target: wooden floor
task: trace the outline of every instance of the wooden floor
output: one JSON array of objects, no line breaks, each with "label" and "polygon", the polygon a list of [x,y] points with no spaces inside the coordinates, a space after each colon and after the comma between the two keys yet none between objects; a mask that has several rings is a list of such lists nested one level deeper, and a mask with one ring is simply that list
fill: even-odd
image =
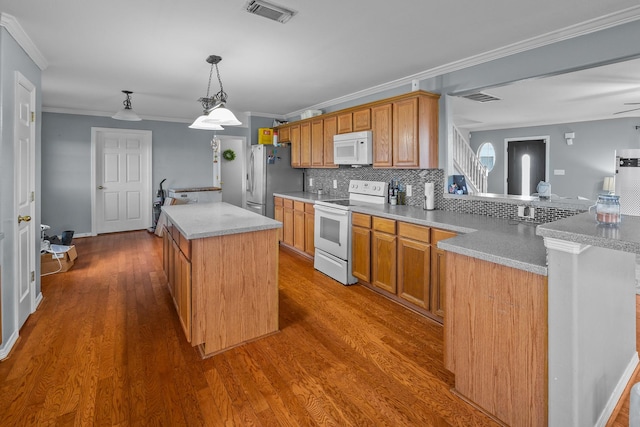
[{"label": "wooden floor", "polygon": [[[451,393],[454,376],[443,368],[443,328],[360,286],[345,287],[314,270],[310,261],[286,251],[280,252],[280,333],[203,360],[185,340],[166,286],[161,265],[161,240],[146,231],[114,234],[74,240],[79,257],[71,271],[42,278],[43,303],[21,329],[21,337],[8,359],[0,363],[0,426],[57,425],[278,426],[318,425],[343,426],[491,426],[496,424]],[[618,417],[625,419],[623,406]]]},{"label": "wooden floor", "polygon": [[454,378],[443,366],[442,327],[387,300],[361,286],[345,287],[314,270],[311,261],[282,250],[280,256],[280,333],[203,360],[185,340],[166,286],[161,263],[161,240],[146,231],[114,234],[74,240],[79,257],[71,271],[42,278],[43,303],[21,329],[21,338],[9,358],[0,364],[0,425],[198,425],[268,426],[289,425],[490,426],[492,421],[450,393]]}]

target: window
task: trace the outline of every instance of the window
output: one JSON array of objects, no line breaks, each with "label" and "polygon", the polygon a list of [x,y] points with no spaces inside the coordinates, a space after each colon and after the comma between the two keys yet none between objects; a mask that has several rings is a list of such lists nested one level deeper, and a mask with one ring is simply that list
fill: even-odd
[{"label": "window", "polygon": [[486,167],[488,172],[489,172],[494,168],[496,155],[494,147],[491,142],[485,142],[478,148],[478,157],[480,158],[480,162]]}]

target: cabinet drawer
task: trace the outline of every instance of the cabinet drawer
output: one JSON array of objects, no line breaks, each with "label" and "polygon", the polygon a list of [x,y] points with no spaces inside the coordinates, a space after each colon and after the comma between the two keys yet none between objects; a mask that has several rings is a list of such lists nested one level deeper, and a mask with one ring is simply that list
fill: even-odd
[{"label": "cabinet drawer", "polygon": [[430,239],[430,228],[428,227],[418,225],[404,222],[398,222],[398,235],[404,237],[414,240],[429,243]]},{"label": "cabinet drawer", "polygon": [[387,219],[385,218],[373,217],[373,229],[379,231],[392,234],[396,234],[396,224],[395,220]]},{"label": "cabinet drawer", "polygon": [[286,209],[287,208],[293,209],[294,203],[292,199],[283,199],[283,205]]},{"label": "cabinet drawer", "polygon": [[314,204],[310,203],[305,203],[304,208],[305,213],[313,214],[315,213]]},{"label": "cabinet drawer", "polygon": [[352,213],[352,225],[354,226],[358,226],[366,228],[371,228],[371,216],[369,215],[357,213]]},{"label": "cabinet drawer", "polygon": [[294,210],[299,211],[305,212],[304,202],[296,201],[294,201]]},{"label": "cabinet drawer", "polygon": [[283,198],[279,197],[274,197],[274,206],[283,206]]},{"label": "cabinet drawer", "polygon": [[438,241],[450,238],[458,236],[457,235],[457,233],[449,231],[433,228],[431,230],[431,243],[436,246]]}]

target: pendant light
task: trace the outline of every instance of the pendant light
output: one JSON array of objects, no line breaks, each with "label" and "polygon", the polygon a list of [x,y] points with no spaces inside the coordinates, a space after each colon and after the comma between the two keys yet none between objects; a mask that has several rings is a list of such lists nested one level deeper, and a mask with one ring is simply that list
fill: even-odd
[{"label": "pendant light", "polygon": [[126,90],[121,90],[126,96],[124,103],[123,101],[124,108],[122,109],[112,116],[113,119],[129,121],[141,121],[142,119],[132,110],[131,103],[131,96],[130,96],[133,92]]},{"label": "pendant light", "polygon": [[[203,115],[199,116],[190,127],[197,129],[220,130],[222,125],[233,126],[237,126],[242,124],[231,111],[227,109],[225,105],[227,101],[227,95],[224,91],[218,67],[218,63],[223,59],[219,56],[215,55],[210,55],[206,60],[211,66],[209,79],[206,97],[197,100],[203,105]],[[219,92],[210,97],[209,94],[214,66],[215,68],[220,88]]]}]

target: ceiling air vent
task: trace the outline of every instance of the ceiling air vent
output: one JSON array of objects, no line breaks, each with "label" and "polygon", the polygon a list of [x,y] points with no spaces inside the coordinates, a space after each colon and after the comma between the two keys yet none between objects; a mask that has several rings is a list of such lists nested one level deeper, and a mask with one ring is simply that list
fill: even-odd
[{"label": "ceiling air vent", "polygon": [[285,23],[298,12],[261,0],[251,0],[246,3],[245,8],[247,12],[257,15],[282,23]]},{"label": "ceiling air vent", "polygon": [[462,97],[473,101],[482,102],[486,102],[497,101],[501,99],[494,96],[480,92],[476,92],[471,94],[462,96]]}]

